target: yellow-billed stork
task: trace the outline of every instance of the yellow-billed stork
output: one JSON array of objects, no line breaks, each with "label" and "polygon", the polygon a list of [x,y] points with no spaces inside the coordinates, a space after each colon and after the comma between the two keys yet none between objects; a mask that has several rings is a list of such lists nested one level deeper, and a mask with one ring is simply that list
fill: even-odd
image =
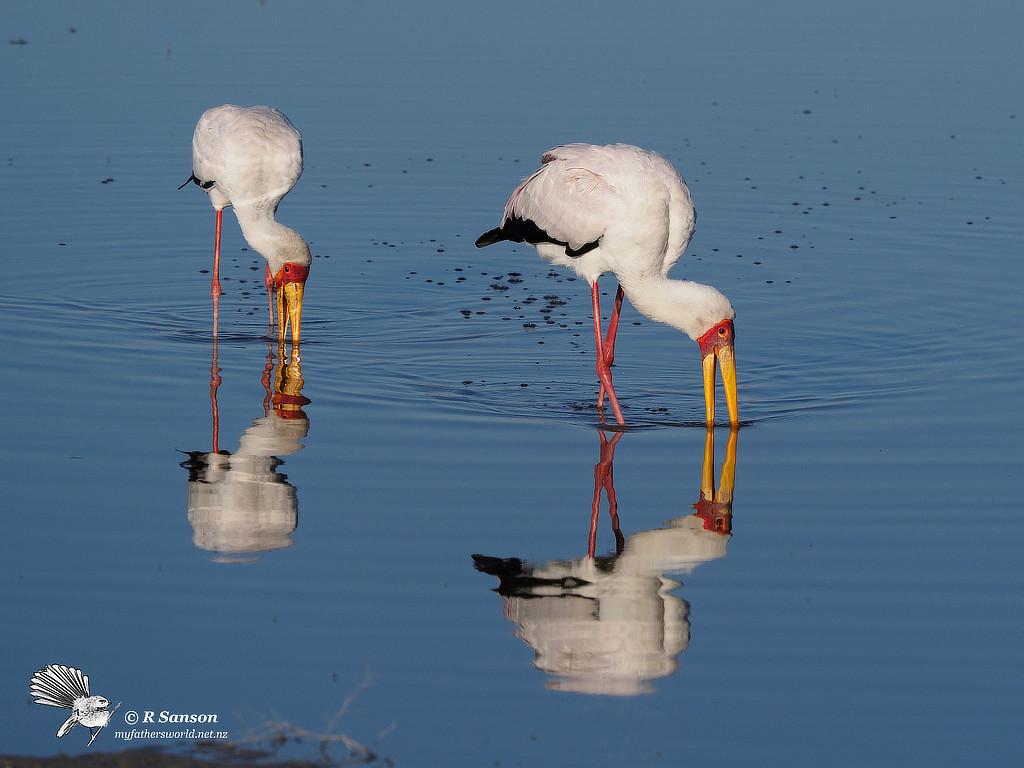
[{"label": "yellow-billed stork", "polygon": [[[679,329],[698,342],[702,354],[707,425],[714,425],[716,360],[721,364],[723,384],[732,425],[739,425],[734,348],[734,310],[729,300],[713,287],[686,280],[671,279],[666,275],[687,247],[695,227],[695,211],[688,187],[676,169],[659,154],[626,144],[602,146],[579,143],[558,146],[543,154],[541,167],[517,186],[505,207],[500,226],[481,235],[475,243],[479,248],[505,240],[535,245],[539,255],[553,264],[570,267],[591,286],[597,359],[596,366],[600,383],[599,406],[606,391],[619,425],[625,422],[610,379],[615,339],[623,293],[644,316]],[[606,271],[615,274],[619,284],[607,332],[602,338],[597,278]]]},{"label": "yellow-billed stork", "polygon": [[[267,106],[242,107],[226,104],[207,110],[199,119],[193,137],[193,169],[191,177],[182,187],[192,181],[207,191],[216,213],[214,268],[211,290],[215,303],[220,295],[219,268],[222,210],[229,205],[233,207],[244,237],[250,246],[267,260],[266,282],[271,304],[276,290],[278,336],[283,340],[286,323],[290,322],[293,347],[299,343],[303,292],[312,259],[308,245],[298,233],[276,221],[275,214],[280,201],[292,189],[302,173],[303,157],[301,135],[282,112]],[[271,325],[276,317],[271,305]]]}]

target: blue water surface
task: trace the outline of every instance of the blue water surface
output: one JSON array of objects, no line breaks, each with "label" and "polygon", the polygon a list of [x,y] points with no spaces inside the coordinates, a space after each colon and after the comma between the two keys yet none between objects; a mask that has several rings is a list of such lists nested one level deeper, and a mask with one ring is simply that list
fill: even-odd
[{"label": "blue water surface", "polygon": [[[1024,192],[1024,58],[1017,40],[1024,16],[1017,4],[671,3],[445,3],[184,2],[156,5],[7,2],[0,45],[4,108],[0,112],[5,403],[0,412],[5,537],[0,579],[6,627],[0,677],[0,751],[24,756],[182,746],[180,738],[125,738],[127,712],[214,714],[233,742],[275,720],[347,734],[400,766],[561,765],[1017,765],[1021,752],[1024,614],[1021,516],[1022,277],[1020,201]],[[475,237],[498,223],[506,197],[551,145],[623,141],[659,150],[685,174],[698,208],[697,234],[672,274],[717,285],[735,304],[742,429],[704,430],[698,349],[687,339],[626,307],[616,353],[615,384],[630,430],[600,432],[587,285],[520,245],[473,248]],[[213,345],[209,283],[214,212],[189,177],[191,131],[204,108],[223,103],[277,105],[303,132],[306,171],[277,214],[309,241],[314,257],[304,305],[301,369],[288,369],[267,333],[263,264],[226,214],[218,343]],[[82,727],[55,739],[66,712],[31,703],[30,677],[51,662],[79,667],[119,709],[91,747]],[[282,419],[273,394],[300,392],[304,418]],[[614,488],[622,553],[606,506]]]}]

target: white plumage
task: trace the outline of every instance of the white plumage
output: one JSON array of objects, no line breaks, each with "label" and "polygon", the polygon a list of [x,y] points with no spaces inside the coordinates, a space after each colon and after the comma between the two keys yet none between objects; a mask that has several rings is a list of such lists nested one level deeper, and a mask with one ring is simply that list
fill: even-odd
[{"label": "white plumage", "polygon": [[[266,280],[269,294],[276,290],[278,302],[277,315],[279,338],[283,338],[286,321],[291,321],[293,343],[299,340],[303,288],[312,259],[308,246],[299,234],[276,221],[275,216],[280,201],[292,189],[302,173],[303,156],[301,135],[282,112],[267,106],[241,107],[232,104],[208,109],[199,119],[193,137],[193,172],[190,180],[206,190],[216,211],[215,262],[212,292],[216,299],[221,292],[218,275],[222,209],[233,206],[246,242],[267,260]],[[275,316],[271,309],[271,324]]]},{"label": "white plumage", "polygon": [[[606,390],[619,424],[624,422],[611,382],[610,366],[614,357],[614,344],[623,292],[643,315],[681,330],[700,344],[704,365],[707,424],[714,424],[714,380],[716,359],[720,360],[731,423],[738,424],[733,348],[735,311],[728,299],[715,288],[690,281],[670,279],[667,274],[689,244],[695,225],[695,212],[689,190],[677,170],[659,154],[626,144],[607,145],[571,144],[553,148],[542,155],[542,166],[518,186],[507,203],[500,226],[480,236],[478,248],[504,240],[534,244],[540,256],[555,264],[569,267],[590,283],[593,302],[598,375],[601,381],[600,403]],[[618,278],[619,286],[606,337],[602,338],[597,280],[604,272],[611,272]]]},{"label": "white plumage", "polygon": [[49,665],[37,671],[31,680],[30,693],[38,704],[73,710],[71,714],[58,730],[56,736],[60,738],[67,734],[77,723],[90,729],[91,735],[89,746],[93,743],[100,730],[107,725],[113,713],[109,708],[110,702],[104,697],[90,695],[88,676],[83,674],[81,670],[64,665]]}]

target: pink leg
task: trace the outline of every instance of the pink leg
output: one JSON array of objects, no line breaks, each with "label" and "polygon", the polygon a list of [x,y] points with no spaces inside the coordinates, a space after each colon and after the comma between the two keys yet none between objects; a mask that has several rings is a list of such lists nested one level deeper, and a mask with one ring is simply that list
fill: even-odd
[{"label": "pink leg", "polygon": [[222,210],[216,210],[215,242],[214,261],[213,275],[211,287],[211,294],[216,300],[222,293],[221,286],[219,280],[219,271],[220,249],[221,238]]},{"label": "pink leg", "polygon": [[222,211],[216,210],[215,243],[213,276],[211,283],[211,292],[213,303],[213,327],[212,331],[216,352],[216,342],[218,334],[219,308],[219,298],[222,292],[219,280],[219,266],[221,233]]},{"label": "pink leg", "polygon": [[607,392],[611,406],[616,417],[618,424],[624,425],[625,423],[613,389],[610,370],[605,358],[602,337],[599,292],[596,280],[591,287],[592,295],[596,350],[596,366],[597,374],[601,383],[603,392]]},{"label": "pink leg", "polygon": [[610,367],[613,363],[614,357],[614,347],[620,313],[624,295],[621,285],[617,289],[616,296],[604,344],[605,361]]},{"label": "pink leg", "polygon": [[[620,284],[617,290],[612,312],[606,336],[602,347],[606,364],[610,367],[613,363],[614,357],[614,347],[621,308],[624,294]],[[598,398],[598,404],[599,408],[603,404],[604,394],[604,388],[602,384]]]},{"label": "pink leg", "polygon": [[266,267],[265,276],[265,281],[268,297],[268,305],[270,320],[270,331],[272,336],[275,325],[275,316],[273,304],[273,297],[275,289],[274,280],[268,263]]}]

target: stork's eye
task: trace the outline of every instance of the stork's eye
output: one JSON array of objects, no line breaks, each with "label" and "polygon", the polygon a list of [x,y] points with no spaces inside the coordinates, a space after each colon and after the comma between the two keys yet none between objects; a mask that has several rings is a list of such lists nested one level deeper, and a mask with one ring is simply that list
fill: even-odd
[{"label": "stork's eye", "polygon": [[724,336],[728,333],[725,327],[719,327],[718,332],[720,336]]}]

